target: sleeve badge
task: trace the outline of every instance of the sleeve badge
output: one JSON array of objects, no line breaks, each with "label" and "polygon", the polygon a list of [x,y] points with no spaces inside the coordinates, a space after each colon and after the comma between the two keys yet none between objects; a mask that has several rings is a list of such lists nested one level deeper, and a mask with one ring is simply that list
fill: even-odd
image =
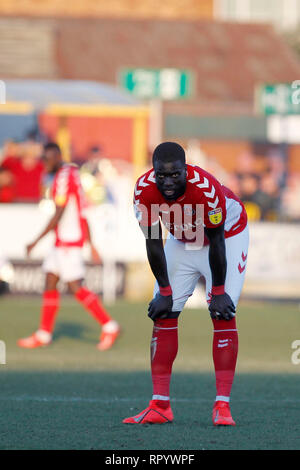
[{"label": "sleeve badge", "polygon": [[208,212],[208,216],[209,220],[213,225],[217,225],[221,223],[222,221],[222,210],[221,208],[217,208],[213,210]]}]

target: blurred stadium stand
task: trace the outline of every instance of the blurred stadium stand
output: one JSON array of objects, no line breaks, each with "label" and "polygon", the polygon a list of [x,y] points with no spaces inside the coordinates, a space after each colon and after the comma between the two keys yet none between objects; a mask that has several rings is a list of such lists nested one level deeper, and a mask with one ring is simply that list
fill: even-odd
[{"label": "blurred stadium stand", "polygon": [[188,18],[192,19],[199,18],[213,18],[214,12],[214,0],[175,0],[166,0],[162,3],[158,0],[148,0],[144,3],[139,0],[115,0],[112,2],[89,0],[73,0],[72,3],[62,2],[59,0],[45,0],[37,2],[32,0],[20,0],[16,2],[13,0],[2,0],[0,8],[1,13],[6,15],[35,16],[53,16],[86,17],[133,17],[137,18],[150,17],[155,18],[159,17],[172,18]]},{"label": "blurred stadium stand", "polygon": [[[142,19],[79,19],[59,18],[47,19],[29,18],[22,20],[18,18],[1,18],[0,23],[1,36],[0,67],[3,72],[3,78],[63,78],[102,81],[108,83],[116,83],[117,74],[121,66],[140,67],[161,67],[191,68],[196,76],[196,87],[194,95],[188,100],[165,103],[165,112],[174,114],[183,113],[193,115],[222,114],[254,114],[254,87],[259,82],[290,82],[300,75],[300,64],[279,34],[270,25],[229,23],[225,22],[175,20],[171,21]],[[38,27],[39,36],[50,35],[52,46],[38,56],[36,49],[36,37],[32,32]],[[24,72],[23,67],[30,61],[36,64]],[[14,34],[14,42],[10,41],[12,28],[21,34]],[[11,63],[11,68],[7,56],[18,58]],[[51,72],[46,71],[44,61],[51,68]],[[27,31],[28,39],[24,41],[23,32]],[[18,48],[22,48],[22,54],[18,55]],[[17,61],[23,64],[16,66]]]}]

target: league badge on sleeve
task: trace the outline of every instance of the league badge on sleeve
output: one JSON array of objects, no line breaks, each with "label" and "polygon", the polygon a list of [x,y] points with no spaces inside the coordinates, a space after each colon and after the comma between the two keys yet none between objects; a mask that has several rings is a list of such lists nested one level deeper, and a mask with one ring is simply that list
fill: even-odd
[{"label": "league badge on sleeve", "polygon": [[208,216],[209,220],[213,225],[217,225],[221,223],[222,221],[222,210],[221,208],[217,208],[213,210],[208,212]]}]

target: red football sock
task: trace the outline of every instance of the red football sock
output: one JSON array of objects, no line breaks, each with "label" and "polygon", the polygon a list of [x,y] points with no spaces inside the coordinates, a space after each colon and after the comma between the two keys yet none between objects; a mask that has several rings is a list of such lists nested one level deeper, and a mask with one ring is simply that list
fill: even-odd
[{"label": "red football sock", "polygon": [[111,318],[102,305],[96,294],[86,288],[82,287],[76,292],[75,297],[91,314],[101,325],[103,325],[111,320]]},{"label": "red football sock", "polygon": [[177,354],[178,348],[178,319],[158,319],[154,323],[151,345],[151,366],[153,389],[153,396],[152,398],[160,407],[165,408],[169,405],[169,394],[172,366]]},{"label": "red football sock", "polygon": [[222,397],[228,399],[224,401],[229,401],[229,398],[234,377],[238,351],[238,336],[235,317],[229,321],[223,320],[212,320],[214,326],[213,349],[213,359],[215,368],[216,382],[217,397]]},{"label": "red football sock", "polygon": [[56,314],[59,308],[59,298],[60,296],[58,290],[48,290],[43,293],[43,296],[41,312],[40,326],[39,329],[44,330],[52,334],[54,327],[54,325]]}]

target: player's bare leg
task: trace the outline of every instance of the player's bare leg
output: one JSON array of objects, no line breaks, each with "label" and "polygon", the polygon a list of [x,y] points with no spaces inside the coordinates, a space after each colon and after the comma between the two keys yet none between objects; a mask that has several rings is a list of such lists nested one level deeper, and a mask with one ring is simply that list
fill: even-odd
[{"label": "player's bare leg", "polygon": [[100,337],[99,343],[97,344],[97,348],[102,351],[106,350],[111,348],[120,334],[120,327],[116,321],[112,319],[108,313],[103,306],[96,294],[85,287],[81,286],[81,280],[78,280],[67,283],[70,290],[75,297],[102,327],[102,331]]},{"label": "player's bare leg", "polygon": [[59,278],[55,273],[47,273],[46,275],[45,288],[42,302],[40,324],[38,330],[30,336],[19,340],[17,344],[21,347],[30,349],[45,346],[51,343],[56,314],[59,308],[59,293],[57,290],[57,285]]},{"label": "player's bare leg", "polygon": [[130,424],[161,424],[173,421],[173,413],[170,404],[170,383],[173,363],[176,357],[178,349],[178,318],[179,312],[172,312],[176,318],[159,319],[154,321],[153,331],[151,343],[151,369],[153,389],[153,395],[148,407],[137,415],[123,420],[123,423]]}]

